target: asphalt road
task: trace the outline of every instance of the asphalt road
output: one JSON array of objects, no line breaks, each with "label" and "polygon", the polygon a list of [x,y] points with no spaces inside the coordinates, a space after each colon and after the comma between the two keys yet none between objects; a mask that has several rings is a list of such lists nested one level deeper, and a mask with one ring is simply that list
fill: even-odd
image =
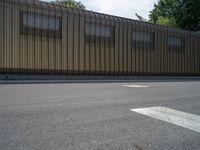
[{"label": "asphalt road", "polygon": [[[200,82],[155,82],[133,83],[98,83],[42,84],[0,84],[0,149],[3,150],[174,150],[200,150],[200,133],[195,131],[156,119],[131,111],[129,109],[158,106],[162,106],[186,112],[193,114],[200,115]],[[123,87],[128,84],[133,84],[149,86],[150,87]]]}]

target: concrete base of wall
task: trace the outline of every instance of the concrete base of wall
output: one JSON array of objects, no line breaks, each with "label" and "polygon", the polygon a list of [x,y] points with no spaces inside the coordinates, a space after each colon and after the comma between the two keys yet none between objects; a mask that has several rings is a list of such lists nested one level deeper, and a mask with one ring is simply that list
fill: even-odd
[{"label": "concrete base of wall", "polygon": [[74,76],[66,75],[39,75],[13,74],[0,74],[0,83],[4,84],[5,83],[69,83],[92,82],[137,82],[160,81],[200,81],[200,76],[84,76],[72,75]]}]

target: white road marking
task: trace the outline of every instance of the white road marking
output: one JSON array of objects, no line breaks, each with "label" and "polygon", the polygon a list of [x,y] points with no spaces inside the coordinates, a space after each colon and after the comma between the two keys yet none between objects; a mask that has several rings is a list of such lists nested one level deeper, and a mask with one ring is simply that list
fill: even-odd
[{"label": "white road marking", "polygon": [[193,130],[200,133],[200,116],[198,115],[188,113],[176,110],[171,109],[166,107],[162,107],[158,106],[158,107],[138,108],[136,109],[132,109],[130,110],[138,113],[141,114],[154,118],[170,123],[183,127]]},{"label": "white road marking", "polygon": [[143,85],[139,85],[133,84],[131,85],[122,85],[125,87],[138,88],[145,88],[150,86]]}]

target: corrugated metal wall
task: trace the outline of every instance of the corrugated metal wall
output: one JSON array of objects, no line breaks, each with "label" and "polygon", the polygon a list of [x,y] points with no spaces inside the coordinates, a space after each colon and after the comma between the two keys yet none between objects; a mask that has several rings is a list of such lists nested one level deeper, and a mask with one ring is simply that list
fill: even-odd
[{"label": "corrugated metal wall", "polygon": [[[0,73],[35,73],[72,74],[95,74],[118,75],[200,75],[200,35],[192,32],[174,29],[161,26],[157,26],[150,24],[123,18],[106,15],[92,12],[60,7],[59,5],[54,5],[34,0],[7,0],[0,3]],[[23,12],[30,14],[34,14],[33,16],[43,15],[51,17],[61,18],[61,37],[55,33],[48,31],[38,31],[28,28],[24,31],[28,34],[22,34],[21,30],[23,22],[21,18]],[[100,29],[96,26],[113,29],[112,38],[93,37],[86,40],[86,24],[94,24],[95,28],[95,34],[100,35],[107,32]],[[168,44],[169,37],[175,37],[182,38],[184,42],[178,50],[170,48]],[[144,43],[132,40],[138,36]],[[151,44],[144,44],[147,40],[151,40]],[[34,24],[39,24],[36,20],[32,20]],[[151,39],[145,34],[151,35]],[[55,28],[57,26],[55,21]]]}]

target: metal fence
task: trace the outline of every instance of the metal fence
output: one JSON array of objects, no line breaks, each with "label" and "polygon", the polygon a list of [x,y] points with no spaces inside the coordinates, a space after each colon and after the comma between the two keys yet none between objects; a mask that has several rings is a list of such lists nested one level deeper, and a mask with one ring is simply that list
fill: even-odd
[{"label": "metal fence", "polygon": [[134,20],[87,11],[63,7],[56,5],[35,0],[0,0],[0,73],[60,74],[101,75],[200,75],[200,35],[197,33],[161,26],[151,24]]}]

